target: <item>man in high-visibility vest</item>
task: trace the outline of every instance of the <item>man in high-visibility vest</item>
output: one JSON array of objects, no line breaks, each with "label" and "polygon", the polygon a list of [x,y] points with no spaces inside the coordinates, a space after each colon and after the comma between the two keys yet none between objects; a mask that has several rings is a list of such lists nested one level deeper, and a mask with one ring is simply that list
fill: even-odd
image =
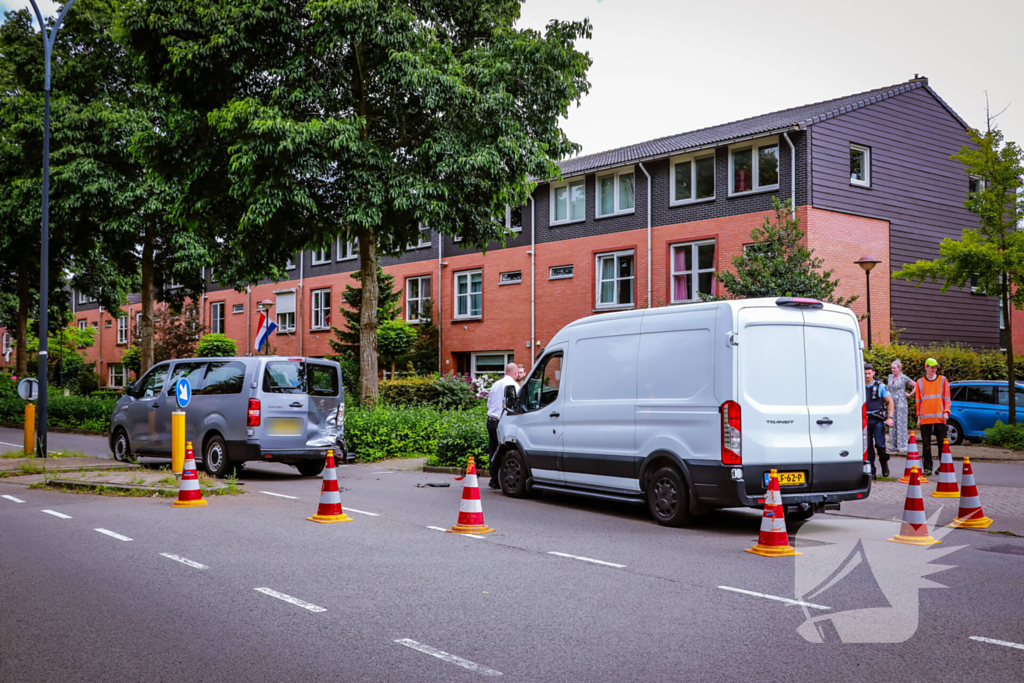
[{"label": "man in high-visibility vest", "polygon": [[922,458],[925,476],[931,476],[933,468],[933,461],[931,453],[931,441],[934,434],[940,455],[943,443],[946,436],[946,423],[950,415],[951,409],[950,387],[947,379],[938,373],[938,362],[933,358],[928,358],[925,363],[926,376],[918,380],[915,401],[918,425],[921,431],[923,445]]}]

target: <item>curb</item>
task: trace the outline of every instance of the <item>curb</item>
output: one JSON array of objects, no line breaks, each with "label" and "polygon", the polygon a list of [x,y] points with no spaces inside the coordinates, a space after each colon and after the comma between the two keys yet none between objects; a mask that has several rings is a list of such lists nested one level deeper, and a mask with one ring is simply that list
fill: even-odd
[{"label": "curb", "polygon": [[455,467],[435,466],[425,465],[422,470],[425,473],[429,473],[452,474],[461,476],[465,476],[465,468]]},{"label": "curb", "polygon": [[[178,495],[178,490],[166,488],[127,484],[115,484],[111,483],[55,479],[45,479],[43,484],[62,488],[95,490],[102,489],[112,489],[130,491],[146,491],[159,494],[163,497],[174,497]],[[212,493],[228,487],[224,485],[219,485],[205,490],[204,493]]]}]

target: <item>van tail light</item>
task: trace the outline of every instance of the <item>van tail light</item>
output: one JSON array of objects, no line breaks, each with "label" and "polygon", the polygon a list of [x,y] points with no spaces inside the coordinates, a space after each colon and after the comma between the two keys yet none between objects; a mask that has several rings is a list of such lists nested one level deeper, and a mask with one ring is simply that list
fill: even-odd
[{"label": "van tail light", "polygon": [[258,427],[261,423],[261,405],[259,399],[250,398],[248,401],[248,406],[246,426],[249,427]]},{"label": "van tail light", "polygon": [[741,436],[741,410],[739,404],[734,401],[727,401],[720,406],[721,419],[722,461],[723,465],[742,465]]},{"label": "van tail light", "polygon": [[866,403],[862,407],[862,431],[863,453],[863,461],[867,463],[869,459],[868,452],[869,445],[868,422]]}]

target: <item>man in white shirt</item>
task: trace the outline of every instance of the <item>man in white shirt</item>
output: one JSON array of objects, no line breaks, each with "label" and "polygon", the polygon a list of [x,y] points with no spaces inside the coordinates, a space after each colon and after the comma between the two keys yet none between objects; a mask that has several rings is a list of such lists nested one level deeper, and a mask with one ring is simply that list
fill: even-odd
[{"label": "man in white shirt", "polygon": [[519,385],[516,380],[520,373],[520,367],[514,363],[509,363],[506,367],[504,376],[493,384],[489,390],[487,402],[487,429],[489,437],[489,445],[488,450],[490,479],[489,488],[494,489],[500,488],[499,479],[499,462],[495,456],[498,446],[497,427],[504,410],[504,395],[506,386],[514,386],[518,391]]}]

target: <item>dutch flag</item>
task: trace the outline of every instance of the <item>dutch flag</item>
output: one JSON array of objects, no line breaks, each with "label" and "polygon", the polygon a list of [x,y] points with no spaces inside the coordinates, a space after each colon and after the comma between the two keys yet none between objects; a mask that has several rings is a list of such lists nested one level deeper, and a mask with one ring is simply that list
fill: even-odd
[{"label": "dutch flag", "polygon": [[277,330],[277,325],[269,320],[266,312],[261,311],[259,319],[258,330],[255,340],[254,348],[258,353],[267,342],[270,334]]}]

